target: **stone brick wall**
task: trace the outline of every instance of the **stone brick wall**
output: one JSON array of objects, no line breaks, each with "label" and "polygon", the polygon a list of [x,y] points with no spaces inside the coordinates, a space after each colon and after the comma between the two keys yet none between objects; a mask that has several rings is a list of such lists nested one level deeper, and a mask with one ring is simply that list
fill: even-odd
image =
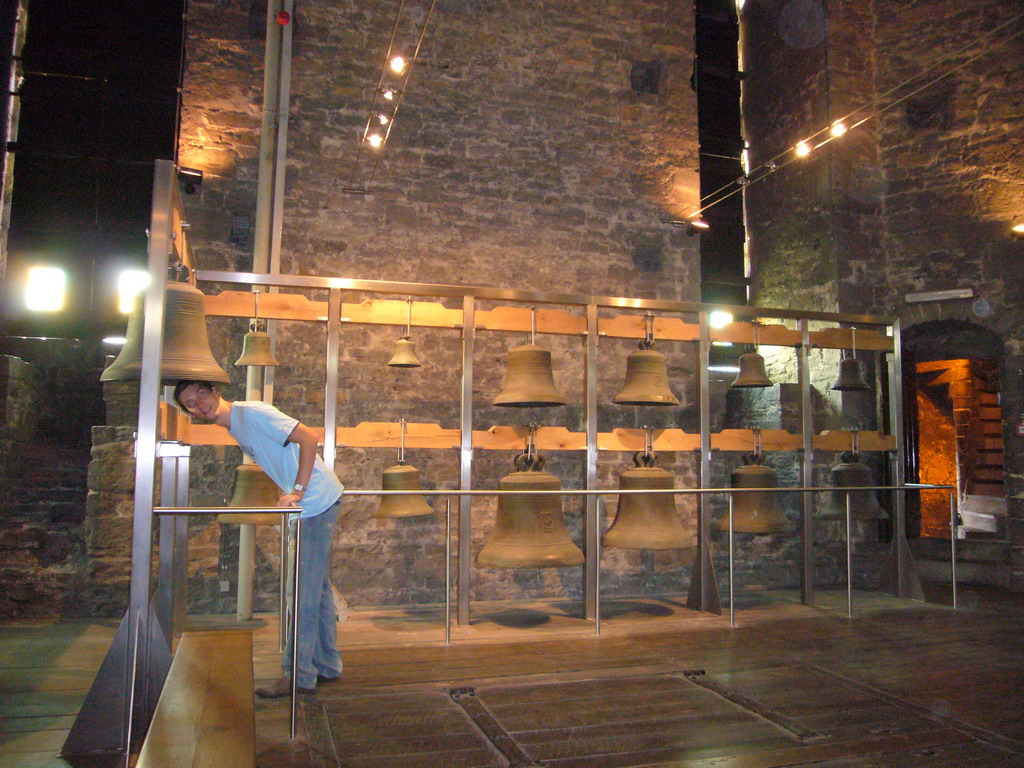
[{"label": "stone brick wall", "polygon": [[[345,194],[342,187],[364,185],[373,157],[365,147],[354,176],[354,161],[396,9],[385,2],[308,2],[297,12],[281,271],[357,278],[497,286],[505,288],[695,300],[699,297],[697,243],[668,222],[689,212],[682,182],[698,167],[695,97],[690,85],[693,28],[692,9],[662,0],[621,4],[440,0],[434,13],[388,145],[366,196]],[[263,43],[247,34],[247,6],[241,3],[191,2],[180,161],[207,173],[201,192],[185,199],[201,268],[248,268],[252,254],[230,229],[254,209]],[[422,369],[394,370],[384,365],[401,330],[345,325],[339,370],[339,424],[396,420],[434,421],[449,428],[458,426],[459,335],[452,331],[413,329]],[[354,604],[436,602],[443,599],[442,519],[373,520],[376,499],[351,499],[335,540],[335,576]],[[554,350],[556,383],[570,400],[569,408],[511,411],[486,406],[501,390],[505,352],[526,340],[521,334],[480,333],[477,340],[474,428],[534,422],[583,430],[582,347],[575,338],[541,336],[538,342]],[[275,403],[310,424],[322,424],[325,338],[322,327],[282,321],[278,327]],[[602,406],[601,429],[650,423],[696,429],[695,355],[691,345],[663,345],[685,405],[666,414]],[[637,592],[652,584],[684,590],[692,551],[670,554],[615,553],[607,589]],[[474,571],[474,598],[579,595],[579,569],[571,571]],[[340,448],[338,473],[349,488],[379,488],[382,470],[396,462],[397,451]],[[407,453],[427,488],[455,488],[459,479],[457,453],[420,450]],[[601,343],[602,404],[617,392],[632,343]],[[492,487],[511,470],[512,451],[475,456],[474,486]],[[569,488],[585,485],[582,454],[550,454],[547,467]],[[631,89],[632,67],[653,61],[662,65],[656,94]],[[241,337],[211,321],[212,344],[219,359],[233,360]],[[474,504],[474,550],[484,542],[494,516],[494,500]],[[681,483],[694,483],[694,457],[667,455],[661,466],[676,467]],[[601,478],[613,487],[629,456],[602,457]],[[580,508],[565,503],[571,534],[580,539]],[[228,393],[240,395],[240,371]],[[692,518],[692,503],[680,502],[680,509]],[[349,292],[345,302],[369,298]]]},{"label": "stone brick wall", "polygon": [[[1015,276],[1024,245],[1009,238],[1009,225],[1020,218],[1024,176],[1024,147],[1014,139],[1024,129],[1024,84],[1014,76],[1024,48],[1013,20],[1020,8],[996,1],[965,4],[928,0],[856,2],[834,0],[810,3],[748,2],[743,15],[746,39],[745,122],[755,166],[853,110],[871,118],[840,139],[785,167],[746,190],[756,303],[897,315],[905,328],[936,320],[971,320],[988,328],[1005,341],[1002,356],[1003,413],[1010,526],[1016,588],[1024,588],[1024,523],[1021,442],[1014,429],[1021,416],[1021,322],[1024,305]],[[968,301],[908,305],[902,298],[910,292],[969,287],[988,302],[991,312]],[[798,6],[808,11],[796,22],[790,12]]]}]

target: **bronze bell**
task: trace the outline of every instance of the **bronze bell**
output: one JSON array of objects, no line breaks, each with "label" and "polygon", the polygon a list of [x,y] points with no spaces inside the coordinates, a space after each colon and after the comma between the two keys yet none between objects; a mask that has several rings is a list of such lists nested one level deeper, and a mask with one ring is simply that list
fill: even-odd
[{"label": "bronze bell", "polygon": [[[764,534],[790,531],[792,526],[784,514],[779,510],[773,492],[750,492],[733,494],[733,528],[735,532]],[[774,488],[778,486],[778,476],[774,469],[763,465],[763,454],[756,452],[746,454],[743,459],[744,464],[733,471],[731,475],[731,486],[735,488]],[[729,525],[727,513],[718,520],[717,525],[718,530],[728,531]]]},{"label": "bronze bell", "polygon": [[[416,516],[433,514],[433,510],[422,495],[382,495],[380,504],[372,516],[375,518],[391,518]],[[399,463],[384,470],[382,477],[382,491],[402,491],[423,490],[420,481],[419,470],[400,461]]]},{"label": "bronze bell", "polygon": [[240,366],[277,366],[278,362],[271,352],[271,342],[269,334],[265,331],[252,329],[243,338],[243,346],[241,354],[233,365]]},{"label": "bronze bell", "polygon": [[393,367],[419,367],[422,365],[417,357],[415,349],[415,343],[408,337],[404,337],[397,340],[394,347],[393,354],[387,365]]},{"label": "bronze bell", "polygon": [[[185,283],[169,282],[166,286],[164,326],[161,367],[161,381],[167,385],[182,379],[191,379],[216,383],[229,383],[229,377],[214,359],[209,347],[205,313],[205,298],[199,290]],[[101,374],[100,381],[137,379],[141,377],[145,297],[144,292],[137,296],[128,320],[125,343],[116,359]]]},{"label": "bronze bell", "polygon": [[643,348],[628,355],[625,381],[620,391],[613,399],[615,404],[636,405],[672,406],[679,405],[679,401],[669,388],[667,369],[667,358],[663,354],[652,349]]},{"label": "bronze bell", "polygon": [[[282,492],[273,481],[258,465],[249,463],[236,466],[232,496],[225,506],[232,507],[275,507]],[[280,525],[282,515],[277,513],[247,513],[217,515],[217,522],[224,523],[263,525]]]},{"label": "bronze bell", "polygon": [[478,553],[477,562],[479,566],[503,568],[546,567],[574,566],[582,563],[585,559],[581,550],[573,543],[566,530],[561,505],[561,496],[531,494],[527,491],[561,491],[560,481],[552,474],[542,471],[544,461],[540,457],[523,454],[515,459],[516,471],[502,478],[499,483],[499,491],[525,491],[515,495],[499,496],[494,527],[487,541]]},{"label": "bronze bell", "polygon": [[736,378],[732,383],[730,387],[741,388],[765,388],[774,385],[768,376],[765,367],[765,361],[762,355],[756,352],[752,352],[741,355],[738,362],[740,370]]},{"label": "bronze bell", "polygon": [[[603,538],[603,546],[628,549],[676,549],[690,546],[690,541],[677,516],[674,494],[629,494],[620,496],[615,519]],[[654,466],[654,453],[639,452],[632,457],[635,466],[622,474],[620,480],[620,490],[671,490],[675,488],[674,477],[669,471]]]},{"label": "bronze bell", "polygon": [[845,517],[847,495],[850,499],[851,518],[861,520],[881,520],[890,518],[888,512],[879,505],[876,492],[872,490],[860,490],[848,491],[838,490],[844,488],[870,486],[875,485],[870,467],[859,462],[859,453],[848,451],[841,455],[840,462],[830,469],[830,477],[834,490],[830,491],[828,500],[820,516],[824,518]]},{"label": "bronze bell", "polygon": [[496,406],[517,407],[552,406],[566,405],[567,401],[557,390],[553,380],[551,351],[532,344],[525,344],[509,351],[504,388],[491,404]]},{"label": "bronze bell", "polygon": [[831,389],[838,391],[867,391],[871,389],[870,385],[865,381],[862,363],[854,357],[847,357],[840,361],[838,376]]}]

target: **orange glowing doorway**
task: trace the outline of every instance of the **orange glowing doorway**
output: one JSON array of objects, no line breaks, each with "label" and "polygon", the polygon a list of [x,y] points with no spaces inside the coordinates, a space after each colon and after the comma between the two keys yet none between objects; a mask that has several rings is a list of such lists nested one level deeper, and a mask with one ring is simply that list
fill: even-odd
[{"label": "orange glowing doorway", "polygon": [[[984,359],[952,359],[916,363],[916,418],[918,476],[921,483],[955,485],[960,501],[970,496],[1003,497],[1003,451],[999,397],[999,361]],[[948,497],[939,493],[922,493],[920,498],[921,536],[949,539],[950,535],[950,513]]]}]

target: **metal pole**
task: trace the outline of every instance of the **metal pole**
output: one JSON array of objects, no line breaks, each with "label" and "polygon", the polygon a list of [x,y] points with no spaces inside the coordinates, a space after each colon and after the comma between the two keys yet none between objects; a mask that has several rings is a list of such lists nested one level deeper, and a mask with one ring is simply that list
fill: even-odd
[{"label": "metal pole", "polygon": [[[598,406],[597,402],[598,388],[598,308],[596,304],[588,304],[586,309],[587,331],[585,342],[585,413],[586,435],[586,486],[588,490],[596,489],[598,484],[598,447],[597,443],[598,427]],[[587,557],[583,569],[584,591],[584,616],[589,619],[595,615],[596,610],[599,563],[599,541],[603,519],[600,515],[596,497],[587,496],[584,505],[584,549]]]},{"label": "metal pole", "polygon": [[446,497],[445,534],[445,643],[450,645],[451,639],[451,527],[451,496]]},{"label": "metal pole", "polygon": [[280,524],[279,586],[279,652],[284,653],[286,645],[287,607],[287,590],[286,586],[288,551],[288,523],[287,516],[283,514]]},{"label": "metal pole", "polygon": [[728,514],[729,536],[728,559],[729,557],[729,604],[730,626],[735,628],[734,587],[734,509],[733,496],[730,492],[728,495]]},{"label": "metal pole", "polygon": [[[475,305],[473,296],[466,296],[463,300],[462,365],[462,383],[460,413],[460,491],[472,489],[473,438],[473,362],[475,343]],[[468,625],[470,621],[471,513],[471,497],[459,496],[459,522],[457,592],[457,620],[460,625]]]},{"label": "metal pole", "polygon": [[296,530],[294,552],[292,620],[291,677],[290,739],[295,740],[297,729],[297,716],[298,672],[299,617],[300,585],[300,567],[302,528],[302,521],[300,517],[296,522]]},{"label": "metal pole", "polygon": [[846,554],[847,576],[847,598],[848,618],[852,618],[852,550],[851,527],[851,496],[848,490],[845,495],[845,514],[846,536]]},{"label": "metal pole", "polygon": [[[801,426],[802,442],[801,465],[801,482],[805,487],[813,485],[813,472],[814,460],[813,439],[814,433],[812,391],[810,376],[809,353],[811,344],[809,326],[807,319],[803,319],[798,322],[798,327],[801,333],[801,345],[796,351],[801,404]],[[814,497],[805,493],[802,499],[802,511],[800,531],[801,592],[802,604],[809,605],[814,603],[814,564],[813,552],[814,538],[813,523]]]},{"label": "metal pole", "polygon": [[596,497],[597,523],[598,530],[594,542],[594,557],[595,561],[594,576],[594,606],[595,634],[600,637],[601,631],[600,592],[601,565],[600,561],[601,555],[601,546],[600,525],[604,518],[605,507],[603,496]]},{"label": "metal pole", "polygon": [[[893,354],[890,360],[890,412],[891,428],[896,448],[893,460],[892,480],[894,486],[903,486],[905,481],[904,452],[903,395],[901,327],[898,317],[892,322],[891,330],[893,345]],[[895,524],[894,528],[896,571],[896,589],[898,597],[907,597],[906,584],[912,573],[916,582],[916,574],[912,570],[912,562],[908,563],[905,554],[909,554],[909,547],[905,552],[906,530],[905,507],[906,491],[894,494],[895,508]],[[914,591],[920,592],[919,584]]]},{"label": "metal pole", "polygon": [[956,563],[957,555],[957,523],[956,500],[956,493],[951,491],[949,495],[950,505],[951,541],[951,572],[952,594],[952,606],[955,611],[958,607]]}]

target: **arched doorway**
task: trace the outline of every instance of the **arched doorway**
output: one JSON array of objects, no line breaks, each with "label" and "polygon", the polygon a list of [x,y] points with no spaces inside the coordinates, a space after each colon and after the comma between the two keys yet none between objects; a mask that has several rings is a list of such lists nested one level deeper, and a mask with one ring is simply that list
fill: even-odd
[{"label": "arched doorway", "polygon": [[[913,482],[956,485],[965,529],[980,535],[996,533],[1005,504],[1002,428],[1000,401],[1000,370],[1003,352],[1002,339],[985,327],[963,320],[928,321],[903,330],[903,361],[906,480]],[[907,501],[908,535],[938,538],[950,538],[949,505],[943,493],[922,493]]]}]

